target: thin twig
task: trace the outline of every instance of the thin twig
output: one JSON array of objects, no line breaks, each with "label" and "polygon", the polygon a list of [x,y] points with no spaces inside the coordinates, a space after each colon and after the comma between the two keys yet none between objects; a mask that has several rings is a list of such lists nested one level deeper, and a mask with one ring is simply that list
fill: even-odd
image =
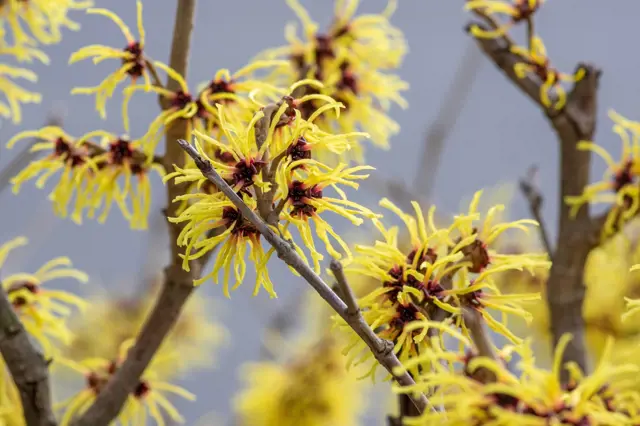
[{"label": "thin twig", "polygon": [[347,281],[344,271],[342,263],[337,260],[333,259],[330,264],[330,269],[333,274],[340,292],[341,296],[347,307],[347,314],[353,316],[358,315],[359,309],[357,301],[350,286]]},{"label": "thin twig", "polygon": [[[190,271],[183,270],[181,256],[183,249],[176,244],[182,228],[180,224],[169,224],[169,235],[171,243],[171,262],[164,270],[165,276],[163,287],[153,309],[146,320],[134,345],[129,351],[126,359],[86,412],[74,422],[73,426],[107,426],[118,415],[129,395],[139,383],[139,379],[177,320],[184,306],[194,289],[193,280],[200,276],[201,262],[190,262]],[[186,76],[196,4],[196,0],[177,0],[172,45],[169,64],[179,75]],[[173,141],[187,136],[188,127],[186,119],[176,119],[166,130],[166,148],[163,163],[166,170],[170,170],[173,164],[184,165],[184,153]],[[185,186],[169,181],[167,185],[167,207],[164,212],[167,217],[176,216],[179,205],[172,201],[179,195],[184,193]],[[165,88],[171,91],[179,90],[179,83],[169,78]]]},{"label": "thin twig", "polygon": [[530,52],[533,52],[533,41],[535,37],[535,25],[534,20],[532,16],[529,16],[526,21],[527,23],[527,33],[528,47]]},{"label": "thin twig", "polygon": [[553,255],[553,251],[547,229],[542,213],[543,197],[534,181],[538,170],[536,166],[531,166],[528,171],[526,177],[520,180],[519,184],[521,191],[527,200],[533,218],[538,222],[539,226],[538,230],[543,243],[544,248],[551,258]]},{"label": "thin twig", "polygon": [[[512,43],[510,39],[503,37],[494,39],[476,39],[477,44],[485,54],[504,74],[542,109],[557,135],[560,151],[560,175],[558,235],[547,285],[546,299],[549,306],[554,347],[565,332],[574,336],[564,352],[563,362],[573,361],[579,365],[583,371],[587,371],[587,353],[584,336],[584,321],[582,317],[582,308],[585,292],[583,274],[587,256],[597,242],[590,231],[592,224],[588,206],[583,207],[574,219],[564,197],[579,195],[588,183],[591,153],[577,150],[577,144],[582,140],[593,140],[596,121],[597,88],[601,71],[592,65],[578,64],[585,72],[585,77],[575,84],[568,96],[566,105],[559,110],[544,105],[540,99],[540,90],[543,84],[536,76],[528,75],[521,79],[515,74],[514,65],[522,62],[522,58],[511,52]],[[552,95],[551,105],[556,105],[557,99]],[[568,380],[568,376],[564,370],[562,380]]]},{"label": "thin twig", "polygon": [[155,86],[159,88],[164,88],[164,84],[162,82],[156,69],[154,64],[146,58],[144,62],[146,67],[149,71],[151,75],[152,81]]},{"label": "thin twig", "polygon": [[33,345],[24,327],[17,316],[1,284],[0,285],[0,352],[9,370],[19,392],[24,413],[24,417],[27,426],[56,426],[57,422],[52,409],[48,367],[49,363]]},{"label": "thin twig", "polygon": [[[329,305],[332,309],[342,317],[345,321],[368,346],[380,364],[385,367],[388,371],[401,386],[410,386],[416,384],[408,372],[397,374],[394,370],[401,367],[401,364],[393,351],[393,344],[378,337],[365,321],[361,314],[350,315],[347,306],[340,298],[322,279],[299,255],[291,244],[280,237],[250,208],[241,199],[216,171],[208,161],[202,158],[194,148],[185,140],[178,140],[178,145],[190,155],[204,176],[220,190],[236,207],[244,218],[251,223],[275,250],[279,258],[302,276]],[[423,394],[412,394],[411,398],[416,406],[421,412],[427,409],[433,409]]]}]

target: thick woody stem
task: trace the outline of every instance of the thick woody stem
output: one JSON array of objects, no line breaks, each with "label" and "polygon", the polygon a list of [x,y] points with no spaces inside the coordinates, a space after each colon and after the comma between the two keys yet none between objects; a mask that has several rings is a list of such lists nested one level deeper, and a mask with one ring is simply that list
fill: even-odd
[{"label": "thick woody stem", "polygon": [[[86,412],[74,422],[73,426],[107,426],[118,415],[129,395],[138,384],[141,376],[164,340],[173,327],[193,290],[193,280],[200,276],[201,262],[191,262],[189,271],[183,270],[181,256],[183,249],[177,245],[178,236],[181,230],[180,224],[169,224],[169,235],[171,243],[171,262],[165,269],[165,277],[163,288],[134,345],[129,351],[122,365]],[[172,45],[169,64],[179,75],[186,76],[195,12],[196,0],[177,0],[177,4]],[[174,199],[185,191],[184,185],[180,185],[170,181],[167,185],[167,207],[164,213],[168,218],[177,215],[178,203],[173,203]],[[184,165],[184,152],[174,143],[167,143],[163,162],[166,170],[170,170],[173,164],[180,166]],[[166,129],[166,140],[171,141],[187,137],[188,123],[186,119],[176,119]],[[179,83],[169,78],[165,87],[171,91],[180,90]],[[169,106],[163,105],[165,109]]]},{"label": "thick woody stem", "polygon": [[0,283],[0,353],[15,383],[20,395],[26,426],[56,426],[57,422],[52,410],[48,367],[49,363],[33,345],[24,327],[17,316],[4,290]]},{"label": "thick woody stem", "polygon": [[[575,361],[585,372],[587,368],[587,353],[584,337],[584,321],[582,317],[582,308],[585,291],[583,279],[584,268],[588,254],[597,243],[593,233],[593,221],[590,217],[588,206],[580,210],[575,218],[571,216],[564,198],[581,194],[585,186],[589,183],[590,153],[576,149],[579,141],[593,139],[596,122],[597,89],[601,71],[591,64],[578,64],[585,72],[585,76],[575,84],[568,96],[565,106],[559,110],[543,104],[540,98],[542,83],[535,75],[529,75],[519,79],[513,68],[524,59],[510,51],[514,43],[507,37],[493,39],[475,39],[479,47],[507,78],[538,105],[547,117],[550,124],[557,134],[560,156],[559,166],[560,182],[559,199],[558,234],[552,259],[552,265],[547,285],[546,296],[551,318],[551,332],[555,346],[564,333],[569,333],[574,336],[564,353],[564,362]],[[552,105],[556,104],[556,99],[552,99]],[[563,380],[569,379],[564,375]]]}]

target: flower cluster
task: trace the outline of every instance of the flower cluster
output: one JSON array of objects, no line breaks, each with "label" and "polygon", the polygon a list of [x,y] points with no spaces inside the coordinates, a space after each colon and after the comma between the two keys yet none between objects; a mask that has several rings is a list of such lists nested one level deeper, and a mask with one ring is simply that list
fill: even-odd
[{"label": "flower cluster", "polygon": [[[431,209],[426,217],[418,204],[414,202],[414,215],[405,213],[387,199],[381,200],[381,205],[396,214],[405,225],[407,236],[402,236],[396,226],[388,228],[379,220],[374,221],[382,237],[372,245],[356,245],[354,259],[346,265],[346,271],[376,279],[379,286],[358,301],[365,319],[381,338],[392,341],[400,360],[407,361],[425,352],[430,347],[430,338],[425,334],[426,329],[408,332],[416,321],[441,320],[448,318],[466,334],[468,333],[463,313],[465,309],[477,311],[493,330],[515,343],[521,342],[507,327],[507,315],[515,315],[530,321],[530,315],[522,308],[522,302],[539,299],[539,294],[501,294],[493,279],[495,274],[509,270],[529,270],[550,266],[545,256],[530,254],[501,254],[489,247],[497,237],[510,228],[525,230],[538,224],[528,219],[507,223],[493,223],[495,216],[505,206],[499,205],[492,208],[483,216],[477,210],[481,192],[475,194],[467,213],[455,217],[452,224],[446,228],[437,228],[434,222],[435,208]],[[351,360],[361,364],[372,356],[354,335],[352,346],[348,348]],[[502,313],[499,321],[492,314],[492,310]],[[345,326],[344,321],[336,316],[337,325]],[[376,368],[375,364],[369,373],[373,377]]]},{"label": "flower cluster", "polygon": [[321,426],[336,424],[351,426],[356,426],[363,407],[361,382],[357,381],[355,376],[345,369],[340,347],[332,337],[325,337],[292,360],[284,365],[277,362],[263,362],[250,364],[245,367],[245,375],[247,386],[235,399],[235,408],[241,426],[294,426],[298,425]]},{"label": "flower cluster", "polygon": [[[301,93],[320,93],[331,96],[345,106],[345,111],[338,116],[325,114],[317,124],[326,131],[351,132],[361,130],[370,134],[374,143],[381,147],[388,147],[388,138],[399,131],[399,125],[386,114],[393,103],[404,108],[408,105],[400,93],[408,88],[408,84],[389,71],[399,67],[407,50],[406,42],[401,31],[392,25],[389,20],[395,9],[397,1],[391,0],[381,14],[355,15],[360,0],[336,0],[334,20],[326,32],[319,32],[319,26],[297,0],[288,0],[289,6],[293,9],[303,26],[303,39],[297,37],[295,24],[288,25],[286,31],[288,45],[264,52],[260,57],[271,59],[280,58],[289,60],[292,65],[286,69],[279,68],[266,78],[281,84],[289,84],[302,78],[312,78],[322,82],[322,87],[307,86],[299,88]],[[301,110],[303,118],[309,118],[318,107],[317,102],[310,102]],[[357,144],[349,153],[351,158],[359,162],[363,161],[361,144]]]},{"label": "flower cluster", "polygon": [[[349,200],[341,187],[358,188],[357,181],[368,177],[360,172],[372,169],[366,166],[349,167],[344,163],[332,168],[312,157],[319,148],[338,153],[350,148],[352,139],[360,134],[328,134],[313,123],[325,111],[340,108],[339,103],[324,95],[307,95],[299,100],[287,95],[276,103],[265,105],[248,121],[226,111],[224,105],[217,105],[220,124],[220,137],[214,138],[195,130],[196,146],[200,154],[209,161],[227,183],[243,198],[245,203],[287,239],[291,239],[290,224],[297,228],[318,272],[323,256],[314,243],[314,234],[323,242],[327,252],[334,258],[349,257],[351,252],[345,242],[321,216],[330,210],[358,225],[366,218],[376,217],[373,212]],[[262,247],[260,233],[223,194],[211,188],[200,191],[208,182],[196,166],[191,162],[186,168],[176,167],[176,171],[167,175],[164,180],[174,179],[175,183],[189,182],[194,191],[177,197],[175,201],[183,203],[183,208],[178,216],[169,221],[184,224],[177,243],[186,247],[183,267],[188,270],[190,260],[201,258],[222,243],[211,273],[196,281],[197,285],[211,278],[217,279],[219,270],[224,270],[224,294],[229,298],[231,270],[235,279],[234,289],[242,282],[246,271],[245,254],[250,247],[249,259],[256,265],[256,281],[254,294],[264,287],[272,298],[276,296],[266,266],[272,251],[265,252]],[[301,105],[312,99],[323,99],[326,103],[307,120],[302,117]],[[306,259],[304,251],[296,245],[296,250]],[[327,190],[335,191],[333,197]]]},{"label": "flower cluster", "polygon": [[[159,426],[166,424],[165,416],[175,422],[182,423],[184,419],[166,396],[172,394],[191,401],[195,400],[195,396],[184,388],[164,381],[158,373],[158,369],[162,371],[171,370],[176,363],[175,354],[166,354],[159,352],[144,372],[135,389],[128,397],[124,407],[118,416],[118,421],[124,424],[134,423],[143,425],[147,425],[147,418],[151,417]],[[122,343],[118,356],[112,359],[97,357],[88,358],[78,362],[65,359],[58,360],[59,367],[65,366],[79,374],[83,375],[85,383],[84,389],[67,399],[56,404],[53,408],[63,413],[60,422],[60,426],[69,426],[74,419],[84,413],[104,388],[126,359],[127,353],[133,343],[132,339]]]},{"label": "flower cluster", "polygon": [[[421,321],[412,326],[418,330],[436,327],[439,331],[443,330],[461,344],[461,352],[448,351],[436,340],[432,341],[433,350],[418,356],[405,364],[402,369],[411,369],[415,366],[429,362],[433,365],[433,369],[416,375],[416,385],[410,388],[396,387],[396,391],[404,393],[414,391],[431,392],[430,401],[442,410],[427,411],[420,417],[407,419],[406,424],[419,426],[444,425],[504,425],[521,424],[534,426],[551,424],[580,426],[589,425],[633,425],[637,420],[638,399],[625,387],[626,376],[637,374],[638,368],[630,363],[616,363],[612,357],[613,340],[609,340],[594,372],[586,376],[574,363],[562,364],[562,354],[571,337],[565,334],[558,344],[551,369],[545,370],[537,366],[529,342],[514,346],[506,346],[493,358],[479,355],[471,342],[455,330],[440,323]],[[507,367],[509,361],[515,361],[517,372]],[[570,379],[565,383],[561,378],[564,369]]]},{"label": "flower cluster", "polygon": [[91,5],[91,1],[61,0],[52,1],[46,0],[26,1],[18,0],[5,0],[0,5],[0,53],[4,60],[0,68],[0,91],[8,102],[0,102],[0,116],[11,119],[15,125],[22,120],[21,104],[32,103],[40,103],[41,95],[23,88],[12,80],[17,79],[22,79],[32,82],[37,81],[37,75],[29,69],[8,64],[7,59],[29,63],[35,60],[48,64],[49,58],[38,48],[38,44],[53,44],[61,41],[61,31],[66,28],[76,30],[80,27],[69,18],[69,11],[85,9]]},{"label": "flower cluster", "polygon": [[[543,4],[543,0],[472,0],[465,3],[465,9],[485,17],[493,26],[488,29],[475,24],[470,25],[470,33],[479,38],[495,38],[504,37],[508,40],[511,52],[519,57],[520,61],[514,65],[514,71],[518,78],[522,79],[532,76],[540,82],[540,102],[547,108],[562,109],[566,103],[566,93],[561,83],[580,81],[585,75],[585,70],[579,67],[574,74],[567,74],[559,71],[553,67],[548,57],[543,41],[533,30],[533,18]],[[512,27],[524,22],[528,24],[528,47],[517,46],[506,34]],[[502,23],[496,16],[507,16],[509,21]]]},{"label": "flower cluster", "polygon": [[[93,218],[98,210],[102,210],[98,218],[99,222],[104,222],[114,201],[133,229],[146,229],[149,211],[151,191],[149,175],[153,169],[160,175],[164,175],[164,169],[139,150],[140,140],[131,140],[125,136],[117,136],[104,131],[92,131],[76,139],[57,126],[48,126],[36,131],[26,131],[18,133],[6,144],[10,149],[19,141],[28,138],[35,138],[40,141],[31,146],[31,152],[49,152],[46,157],[32,162],[12,179],[13,190],[16,194],[24,182],[35,179],[37,188],[42,188],[53,175],[60,172],[60,177],[49,197],[53,204],[54,212],[65,218],[73,202],[71,216],[76,223],[81,223],[84,216]],[[99,143],[91,142],[91,138],[101,138]]]},{"label": "flower cluster", "polygon": [[621,226],[637,214],[640,209],[640,188],[637,178],[640,174],[640,122],[631,121],[611,109],[609,115],[614,124],[612,130],[620,136],[622,143],[622,151],[617,161],[607,150],[591,141],[583,141],[578,144],[578,149],[590,151],[596,154],[604,160],[607,167],[603,175],[602,180],[586,187],[581,195],[566,197],[565,201],[572,207],[572,212],[574,216],[585,203],[605,203],[611,205],[603,230],[603,236],[607,236],[619,230]]}]

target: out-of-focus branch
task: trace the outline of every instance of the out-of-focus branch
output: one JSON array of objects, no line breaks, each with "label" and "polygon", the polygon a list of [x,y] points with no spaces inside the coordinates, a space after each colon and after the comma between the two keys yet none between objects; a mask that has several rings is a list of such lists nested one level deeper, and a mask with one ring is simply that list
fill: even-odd
[{"label": "out-of-focus branch", "polygon": [[538,222],[539,226],[538,230],[544,247],[549,256],[552,257],[553,253],[552,247],[545,222],[542,213],[543,197],[534,181],[538,170],[536,166],[531,166],[527,172],[527,176],[520,180],[519,184],[521,191],[527,200],[533,218]]},{"label": "out-of-focus branch", "polygon": [[480,57],[475,46],[471,45],[464,53],[437,114],[436,118],[427,129],[425,139],[417,166],[417,172],[410,186],[401,181],[373,175],[364,183],[373,191],[377,192],[379,196],[386,196],[406,211],[412,209],[411,201],[418,201],[423,207],[428,205],[435,183],[438,169],[446,141],[450,133],[455,127],[460,114],[470,93],[480,66]]},{"label": "out-of-focus branch", "polygon": [[45,360],[43,356],[33,345],[24,327],[15,313],[6,293],[0,283],[0,352],[19,391],[24,414],[24,418],[27,426],[56,426],[57,422],[52,410],[48,368],[49,362]]},{"label": "out-of-focus branch", "polygon": [[[601,71],[592,65],[582,64],[578,65],[585,71],[585,77],[575,84],[568,96],[566,105],[558,110],[543,105],[540,99],[540,91],[542,83],[537,77],[530,75],[521,79],[514,73],[514,65],[523,61],[519,56],[511,52],[511,41],[506,37],[494,39],[476,39],[478,45],[486,55],[502,72],[513,83],[542,109],[557,135],[560,149],[560,175],[558,236],[546,292],[551,318],[551,330],[555,347],[563,333],[571,333],[574,337],[564,353],[564,361],[574,361],[585,371],[587,366],[587,354],[584,338],[584,321],[582,317],[582,307],[585,290],[583,280],[583,273],[587,255],[596,243],[588,231],[592,224],[588,207],[582,208],[575,218],[570,217],[570,210],[564,201],[566,196],[580,195],[588,182],[591,153],[577,150],[577,143],[582,140],[592,140],[596,122],[596,101],[598,84]],[[550,104],[555,105],[555,99]]]},{"label": "out-of-focus branch", "polygon": [[[237,208],[245,219],[250,222],[275,250],[279,258],[301,275],[328,304],[335,312],[339,314],[367,345],[381,365],[385,367],[398,383],[403,386],[410,386],[416,383],[408,372],[394,374],[394,368],[402,366],[393,351],[393,344],[378,337],[365,321],[359,311],[354,315],[349,314],[349,308],[331,288],[304,261],[298,254],[290,243],[279,236],[250,208],[243,201],[212,167],[211,163],[201,157],[195,149],[184,140],[179,140],[178,144],[192,157],[196,165],[205,177],[219,189]],[[432,408],[423,394],[412,394],[412,399],[417,408],[421,411]]]},{"label": "out-of-focus branch", "polygon": [[[165,278],[163,288],[133,347],[129,351],[126,359],[90,408],[75,422],[73,426],[106,426],[118,415],[129,394],[133,391],[139,382],[140,377],[180,315],[183,307],[194,289],[193,280],[200,275],[201,262],[191,262],[190,271],[183,271],[181,257],[182,249],[177,244],[178,236],[182,228],[180,224],[169,224],[169,239],[171,243],[171,262],[165,269]],[[186,77],[195,12],[196,0],[177,0],[173,37],[169,66],[181,75]],[[184,153],[175,143],[176,139],[185,138],[187,133],[187,120],[177,118],[166,130],[166,146],[163,164],[169,171],[174,163],[181,167],[184,163]],[[167,184],[167,207],[164,212],[167,217],[175,216],[178,205],[172,201],[184,191],[185,187],[170,180]],[[179,91],[179,83],[170,78],[165,87],[172,91]]]},{"label": "out-of-focus branch", "polygon": [[413,190],[426,200],[430,201],[445,143],[450,133],[455,127],[462,110],[470,93],[481,64],[481,56],[474,45],[470,44],[464,52],[459,64],[443,100],[435,119],[427,129],[423,147],[417,167],[417,172],[413,181]]}]

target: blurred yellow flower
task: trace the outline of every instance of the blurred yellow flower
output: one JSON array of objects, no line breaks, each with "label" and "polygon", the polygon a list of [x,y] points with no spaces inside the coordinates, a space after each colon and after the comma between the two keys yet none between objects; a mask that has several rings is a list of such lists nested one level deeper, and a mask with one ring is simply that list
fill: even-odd
[{"label": "blurred yellow flower", "polygon": [[[41,99],[41,95],[23,88],[13,81],[16,79],[22,79],[33,83],[37,82],[38,77],[34,72],[26,68],[18,67],[4,63],[0,65],[0,91],[6,99],[6,102],[0,100],[0,116],[11,119],[14,124],[19,124],[22,120],[22,114],[21,105],[29,103],[40,103]],[[26,61],[30,62],[34,59],[44,63],[48,63],[48,57],[42,52],[37,49],[25,47],[15,48],[10,48],[2,47],[0,50],[0,55],[12,57],[22,61]]]},{"label": "blurred yellow flower", "polygon": [[[398,2],[390,1],[386,9],[380,14],[355,15],[359,0],[339,0],[335,2],[335,17],[330,27],[324,34],[318,31],[319,25],[311,19],[308,13],[297,0],[287,0],[303,25],[304,40],[297,38],[295,24],[288,25],[285,34],[289,45],[265,51],[258,57],[269,59],[279,58],[290,60],[292,66],[287,69],[277,68],[267,79],[277,84],[289,84],[302,78],[312,78],[323,82],[322,86],[313,85],[298,88],[300,93],[328,95],[342,103],[346,109],[339,116],[326,115],[316,122],[325,131],[347,133],[361,130],[371,135],[373,142],[378,146],[387,147],[389,137],[399,131],[399,125],[386,114],[393,103],[404,108],[408,105],[400,93],[408,88],[408,84],[395,75],[386,73],[390,69],[398,68],[407,49],[405,40],[401,31],[390,24],[389,20]],[[353,149],[341,155],[341,159],[363,162],[363,147],[359,143],[353,145]],[[319,107],[317,101],[311,101],[301,108],[303,118],[308,119]],[[325,160],[332,159],[330,155]]]},{"label": "blurred yellow flower", "polygon": [[295,355],[293,359],[283,364],[276,362],[263,362],[246,365],[243,374],[247,386],[235,397],[234,406],[241,426],[328,426],[335,425],[354,426],[359,424],[359,417],[363,412],[364,404],[362,383],[357,381],[353,373],[348,372],[345,367],[339,344],[331,337],[323,337],[311,347],[305,347],[306,351],[301,351]]},{"label": "blurred yellow flower", "polygon": [[[28,332],[37,340],[46,354],[51,354],[57,349],[53,343],[68,344],[71,340],[72,335],[68,326],[67,319],[72,313],[74,308],[78,310],[85,310],[88,305],[83,299],[67,291],[49,289],[43,285],[54,279],[65,278],[71,278],[83,283],[88,281],[88,277],[85,273],[73,268],[70,259],[66,257],[57,257],[47,262],[34,273],[13,273],[2,278],[2,284],[14,309]],[[0,246],[0,267],[4,265],[7,257],[14,249],[26,245],[28,241],[23,237],[17,237]]]},{"label": "blurred yellow flower", "polygon": [[[86,9],[92,5],[93,1],[61,0],[31,0],[27,2],[20,0],[5,0],[0,7],[0,40],[7,44],[7,24],[10,29],[10,37],[13,43],[19,47],[33,45],[37,42],[45,44],[58,43],[61,39],[61,30],[65,28],[73,30],[79,29],[79,25],[68,17],[69,11]],[[22,21],[28,28],[27,32],[23,27]]]},{"label": "blurred yellow flower", "polygon": [[[73,335],[70,344],[64,347],[63,354],[67,359],[76,360],[97,357],[115,359],[122,344],[137,335],[152,308],[161,288],[161,281],[159,276],[139,294],[127,297],[116,297],[105,295],[95,297],[91,304],[91,310],[74,319],[70,328]],[[202,293],[196,298],[190,298],[161,348],[161,353],[168,355],[172,354],[177,358],[172,363],[155,365],[155,370],[158,375],[164,378],[174,377],[182,371],[212,367],[216,351],[226,340],[226,331],[222,325],[214,320],[210,313],[214,301],[208,299]],[[94,331],[105,324],[110,324],[101,334]],[[165,371],[163,367],[171,367]]]},{"label": "blurred yellow flower", "polygon": [[[163,364],[170,364],[175,363],[176,359],[173,354],[166,355],[159,351],[144,372],[135,390],[128,398],[124,407],[117,417],[117,421],[123,424],[138,424],[142,426],[146,425],[149,416],[159,426],[166,426],[165,415],[173,421],[181,423],[185,421],[173,404],[168,399],[166,394],[176,395],[191,401],[195,400],[195,396],[182,387],[166,382],[158,378],[156,369]],[[127,352],[133,343],[132,339],[121,344],[119,356],[114,359],[95,357],[76,362],[65,359],[58,359],[57,363],[85,376],[85,388],[67,399],[54,405],[54,409],[63,413],[59,426],[69,426],[75,418],[85,412],[125,360]],[[162,370],[172,368],[164,366]]]},{"label": "blurred yellow flower", "polygon": [[[106,131],[98,130],[87,133],[79,138],[75,139],[64,132],[61,128],[49,126],[36,131],[26,131],[18,133],[7,144],[8,148],[12,148],[16,142],[28,138],[34,138],[43,140],[32,145],[31,152],[50,151],[49,155],[42,159],[33,161],[12,179],[14,193],[18,192],[22,183],[37,177],[36,186],[42,188],[50,177],[58,171],[62,171],[62,176],[50,195],[55,213],[63,217],[67,216],[69,205],[75,195],[71,217],[77,224],[81,223],[86,211],[89,218],[94,218],[97,209],[103,208],[98,220],[102,223],[106,220],[114,200],[133,229],[146,229],[150,205],[151,189],[148,174],[154,169],[160,176],[164,175],[164,168],[140,152],[141,142],[137,140],[131,141],[125,136],[119,137]],[[97,144],[91,141],[92,138],[101,138],[101,142]]]}]

